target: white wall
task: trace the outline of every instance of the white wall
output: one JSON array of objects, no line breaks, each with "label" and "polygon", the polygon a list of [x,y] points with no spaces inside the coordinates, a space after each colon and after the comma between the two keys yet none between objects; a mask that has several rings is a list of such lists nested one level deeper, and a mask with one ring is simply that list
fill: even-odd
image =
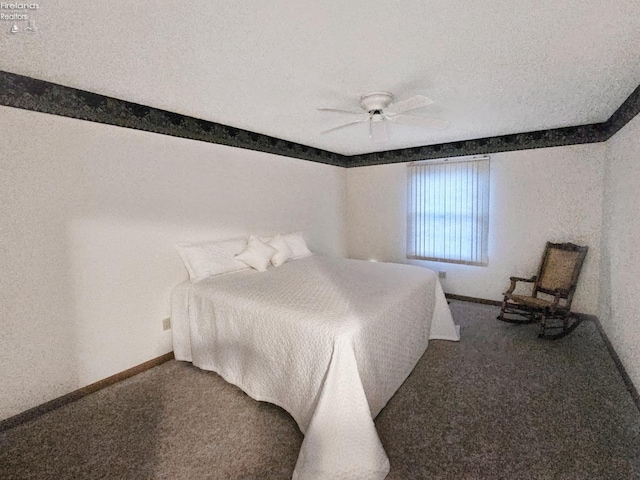
[{"label": "white wall", "polygon": [[170,315],[169,296],[172,287],[186,278],[186,271],[172,246],[176,241],[234,237],[251,233],[305,231],[311,250],[334,255],[344,255],[344,213],[346,194],[345,169],[266,154],[20,110],[0,106],[0,273],[0,303],[2,307],[2,332],[0,340],[0,420],[173,350],[170,332],[162,331],[161,320]]},{"label": "white wall", "polygon": [[603,255],[601,274],[601,288],[599,317],[607,335],[636,387],[640,387],[640,188],[640,116],[636,116],[633,120],[607,142],[605,184]]},{"label": "white wall", "polygon": [[[501,300],[503,291],[509,286],[509,276],[530,276],[536,273],[546,241],[564,241],[590,246],[574,301],[574,310],[585,313],[596,314],[599,289],[600,252],[604,166],[604,144],[594,144],[491,154],[489,256],[489,266],[477,267],[434,262],[410,261],[437,271],[446,271],[447,277],[442,283],[445,292],[486,299]],[[399,262],[406,262],[406,163],[347,169],[347,228],[349,257]]]},{"label": "white wall", "polygon": [[[172,287],[187,276],[173,245],[174,241],[232,237],[252,233],[305,230],[311,248],[322,253],[405,263],[406,166],[402,164],[343,169],[293,159],[8,108],[0,106],[0,130],[3,138],[0,150],[0,300],[3,315],[0,339],[0,420],[170,351],[171,335],[161,330],[161,319],[169,316],[169,294]],[[574,304],[575,310],[598,315],[635,384],[640,384],[639,269],[640,226],[635,215],[640,209],[640,116],[606,143],[493,154],[491,168],[490,266],[474,267],[432,262],[411,262],[448,272],[443,284],[447,292],[499,301],[511,275],[533,275],[546,240],[569,241],[590,246]]]}]

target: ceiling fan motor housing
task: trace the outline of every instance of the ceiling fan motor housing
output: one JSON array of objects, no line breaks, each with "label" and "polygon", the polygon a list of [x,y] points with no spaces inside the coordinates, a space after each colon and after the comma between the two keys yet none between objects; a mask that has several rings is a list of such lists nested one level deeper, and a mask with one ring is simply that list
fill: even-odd
[{"label": "ceiling fan motor housing", "polygon": [[360,103],[361,107],[368,112],[374,112],[383,110],[389,106],[393,101],[393,95],[388,92],[373,92],[361,96]]}]

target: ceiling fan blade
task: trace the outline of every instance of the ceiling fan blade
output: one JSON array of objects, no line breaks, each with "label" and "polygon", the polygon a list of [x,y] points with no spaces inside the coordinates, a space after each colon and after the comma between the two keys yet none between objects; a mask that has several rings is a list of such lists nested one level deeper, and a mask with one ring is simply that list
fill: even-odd
[{"label": "ceiling fan blade", "polygon": [[427,106],[433,103],[433,100],[425,96],[417,95],[398,102],[395,102],[385,109],[385,113],[389,114],[394,115]]},{"label": "ceiling fan blade", "polygon": [[361,115],[365,114],[366,116],[367,112],[359,111],[354,111],[341,109],[333,108],[320,108],[317,110],[322,111],[324,111],[340,113],[354,114]]},{"label": "ceiling fan blade", "polygon": [[444,120],[431,118],[422,117],[413,115],[401,114],[386,117],[387,119],[396,123],[408,125],[416,126],[424,128],[437,128],[441,129],[446,128],[449,124],[449,122]]},{"label": "ceiling fan blade", "polygon": [[360,120],[340,125],[321,132],[321,134],[323,134],[342,129],[350,126],[368,121],[368,116],[367,118]]},{"label": "ceiling fan blade", "polygon": [[385,121],[382,119],[378,121],[370,121],[370,135],[374,143],[386,143],[388,140],[387,126]]}]

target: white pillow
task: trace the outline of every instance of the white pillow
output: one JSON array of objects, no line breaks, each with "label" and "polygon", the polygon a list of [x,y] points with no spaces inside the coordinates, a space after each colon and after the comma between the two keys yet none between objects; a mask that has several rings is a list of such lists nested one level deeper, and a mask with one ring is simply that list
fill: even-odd
[{"label": "white pillow", "polygon": [[297,259],[309,256],[313,254],[308,248],[302,233],[300,232],[297,232],[288,234],[282,236],[283,240],[287,243],[291,251],[291,258]]},{"label": "white pillow", "polygon": [[246,239],[241,238],[223,241],[197,243],[181,242],[176,244],[175,247],[182,259],[189,274],[190,279],[194,284],[212,276],[244,269],[248,268],[245,263],[235,259],[234,256],[243,251],[247,244]]},{"label": "white pillow", "polygon": [[259,238],[251,236],[249,239],[247,246],[243,251],[235,256],[235,259],[239,260],[259,271],[266,271],[270,261],[274,255],[278,252],[276,249],[260,240]]},{"label": "white pillow", "polygon": [[271,263],[276,267],[280,266],[286,262],[292,255],[291,250],[288,245],[284,240],[281,235],[276,235],[267,243],[278,251],[271,257]]}]

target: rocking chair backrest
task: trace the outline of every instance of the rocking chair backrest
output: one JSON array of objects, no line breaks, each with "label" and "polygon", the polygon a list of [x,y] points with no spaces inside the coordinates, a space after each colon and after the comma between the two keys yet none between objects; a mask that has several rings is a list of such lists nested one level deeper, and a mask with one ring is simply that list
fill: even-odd
[{"label": "rocking chair backrest", "polygon": [[587,253],[588,247],[584,247],[569,243],[555,243],[547,242],[535,285],[533,295],[536,296],[538,292],[555,295],[559,289],[564,292],[559,296],[566,299],[570,302],[576,287],[581,268]]}]

